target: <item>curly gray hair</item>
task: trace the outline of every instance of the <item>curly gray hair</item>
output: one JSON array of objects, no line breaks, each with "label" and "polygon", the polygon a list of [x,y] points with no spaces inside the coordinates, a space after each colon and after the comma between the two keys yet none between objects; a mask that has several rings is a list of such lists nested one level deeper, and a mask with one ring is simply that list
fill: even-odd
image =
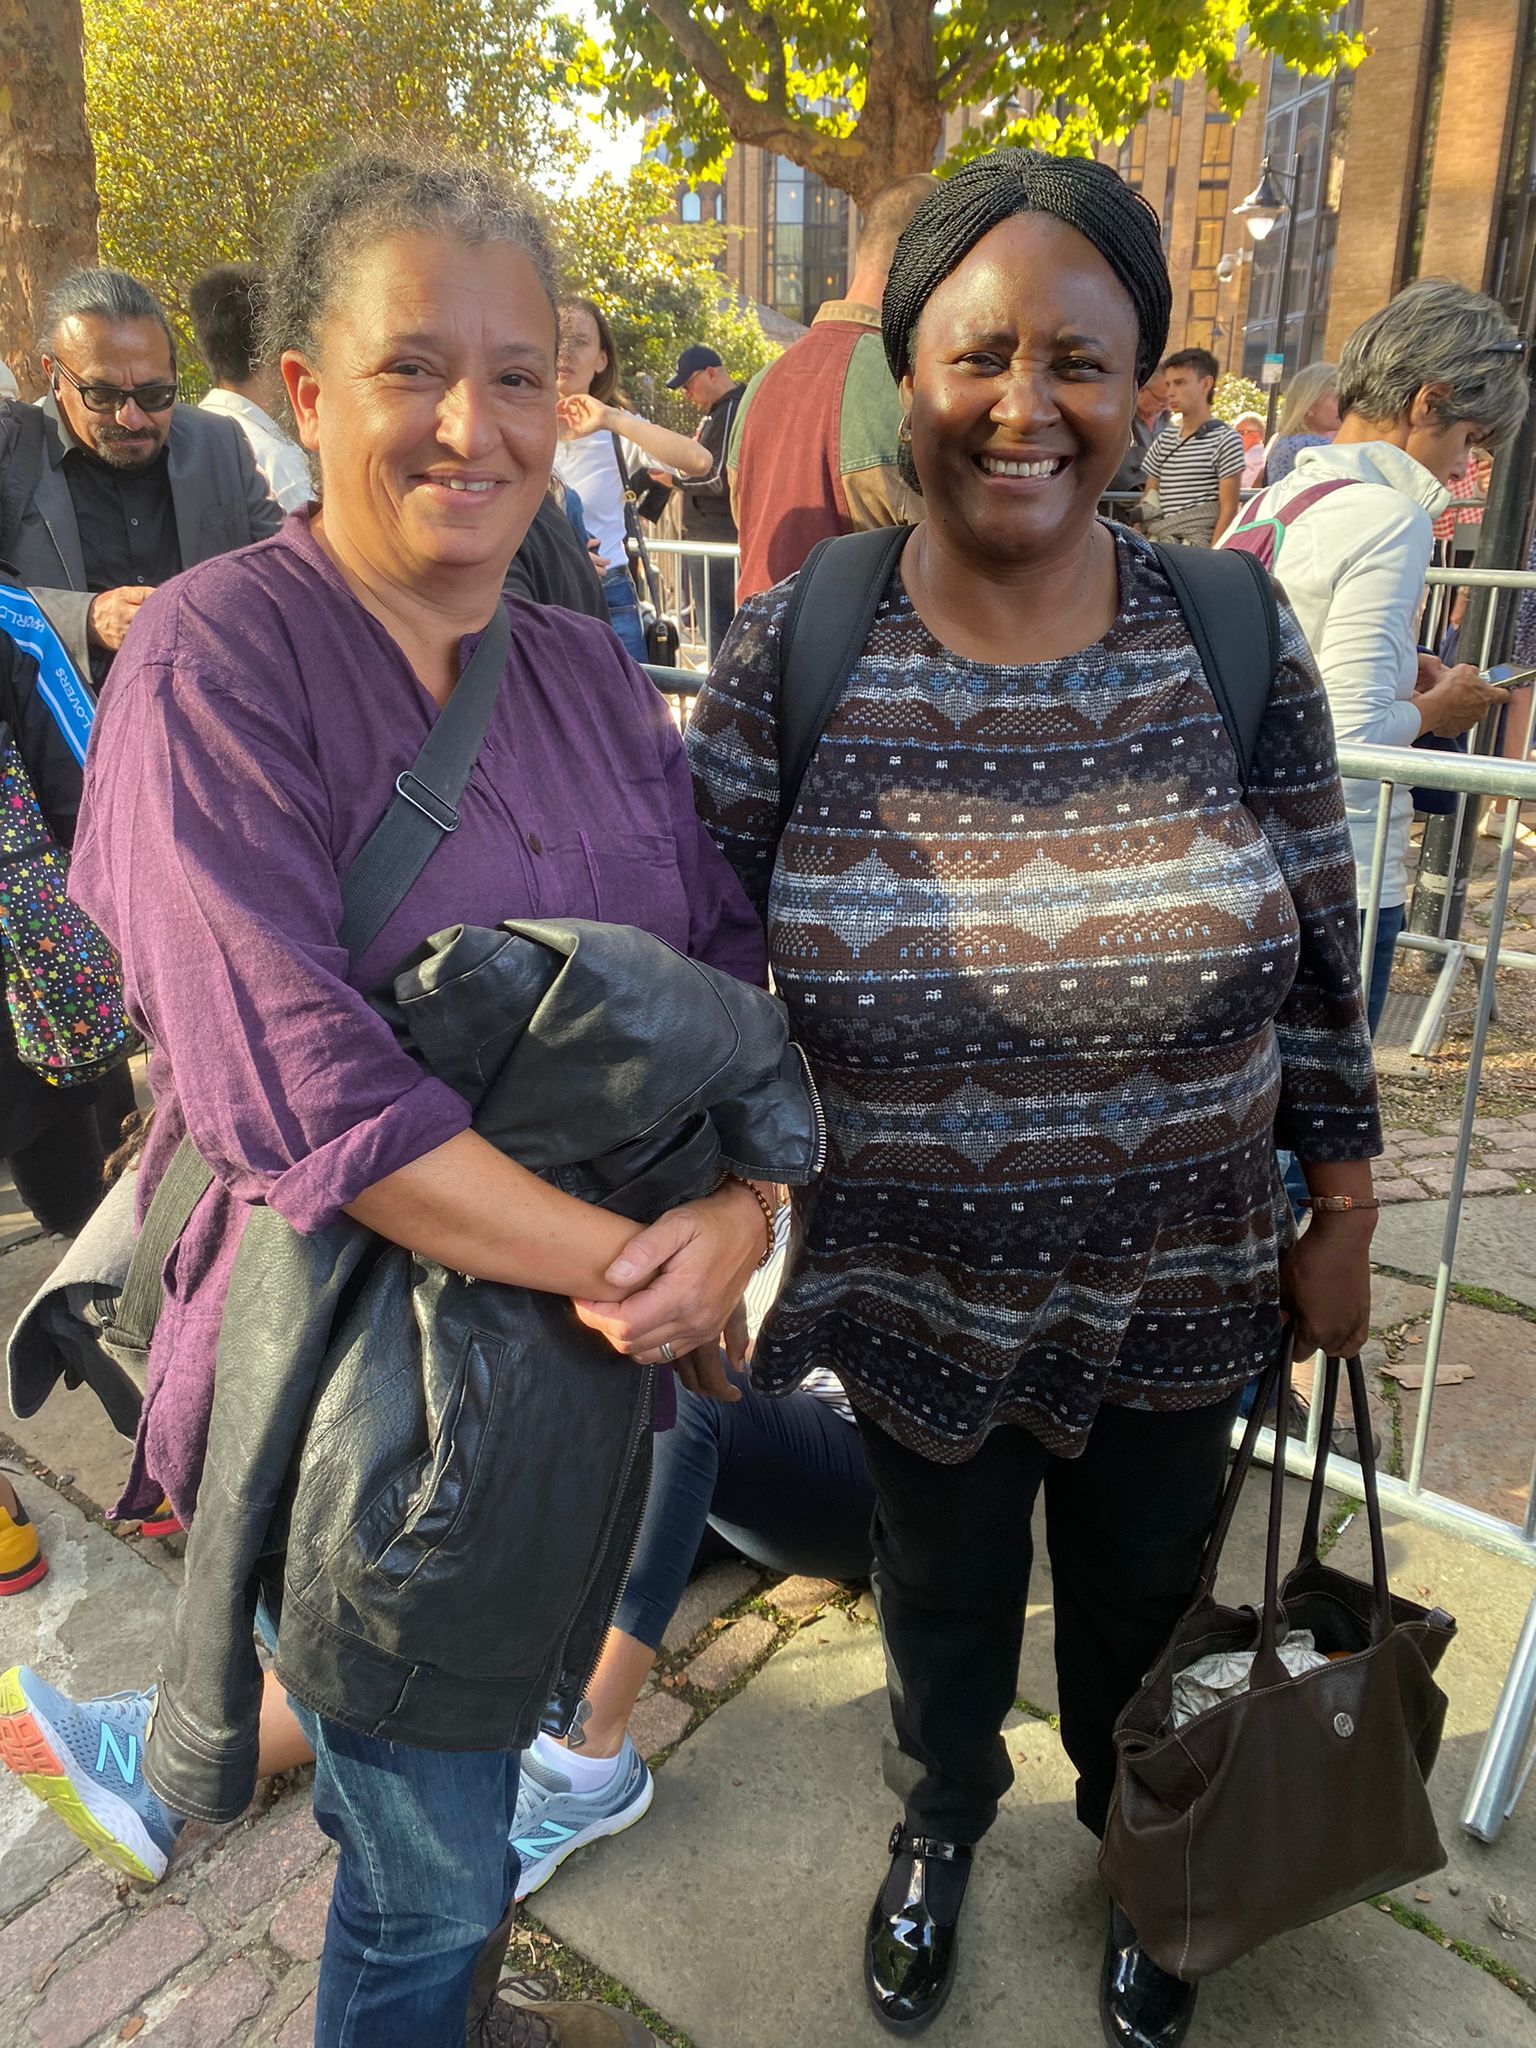
[{"label": "curly gray hair", "polygon": [[289,348],[312,356],[323,319],[356,256],[385,236],[410,230],[444,234],[470,245],[506,242],[526,252],[553,308],[557,290],[555,257],[540,207],[518,180],[486,158],[363,147],[316,174],[301,188],[267,278],[263,322],[263,359],[274,362]]},{"label": "curly gray hair", "polygon": [[1337,373],[1337,399],[1341,415],[1355,414],[1373,422],[1399,419],[1409,411],[1417,394],[1426,387],[1445,387],[1437,412],[1444,424],[1475,423],[1485,444],[1493,447],[1510,436],[1523,421],[1529,396],[1521,341],[1512,322],[1494,299],[1446,279],[1424,279],[1410,285],[1354,331],[1343,349]]}]

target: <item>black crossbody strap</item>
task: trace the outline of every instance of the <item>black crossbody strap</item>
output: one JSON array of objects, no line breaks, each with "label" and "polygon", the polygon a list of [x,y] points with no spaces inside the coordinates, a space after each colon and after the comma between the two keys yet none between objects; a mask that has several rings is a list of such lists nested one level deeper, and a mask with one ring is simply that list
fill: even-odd
[{"label": "black crossbody strap", "polygon": [[[619,435],[611,432],[610,439],[621,483],[621,505],[626,538],[633,552],[631,562],[638,562],[644,583],[644,591],[659,617],[662,611],[660,589],[639,521],[636,494],[624,459]],[[630,567],[631,580],[635,581],[633,566]]]},{"label": "black crossbody strap", "polygon": [[1155,545],[1153,550],[1172,588],[1239,762],[1241,785],[1245,796],[1251,779],[1253,758],[1280,655],[1278,603],[1274,584],[1259,559],[1243,551]]},{"label": "black crossbody strap", "polygon": [[912,527],[904,525],[829,538],[814,547],[799,571],[781,629],[777,713],[779,776],[778,834],[781,838],[795,807],[810,759],[869,635],[882,598]]},{"label": "black crossbody strap", "polygon": [[408,891],[445,835],[457,829],[459,803],[479,754],[504,673],[510,638],[510,620],[505,604],[498,602],[489,624],[411,768],[397,778],[393,800],[357,856],[342,885],[343,916],[338,937],[354,960],[366,950]]},{"label": "black crossbody strap", "polygon": [[[504,603],[498,602],[488,626],[411,768],[397,778],[393,799],[342,881],[343,916],[339,935],[354,962],[378,934],[448,833],[458,828],[458,805],[476,763],[502,682],[510,638],[510,620]],[[113,1341],[147,1350],[163,1304],[163,1265],[214,1177],[188,1137],[183,1139],[151,1201],[112,1320]]]}]

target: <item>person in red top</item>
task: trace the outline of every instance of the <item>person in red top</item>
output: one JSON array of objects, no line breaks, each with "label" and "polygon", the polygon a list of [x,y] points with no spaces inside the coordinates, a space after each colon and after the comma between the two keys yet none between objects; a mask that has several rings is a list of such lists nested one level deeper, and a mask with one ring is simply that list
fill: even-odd
[{"label": "person in red top", "polygon": [[880,340],[880,306],[896,242],[935,181],[923,174],[902,180],[875,198],[861,224],[856,265],[845,299],[822,305],[809,332],[749,384],[736,414],[728,457],[731,500],[742,548],[737,580],[737,603],[797,572],[814,545],[832,535],[903,522],[920,516],[899,468],[901,409]]}]

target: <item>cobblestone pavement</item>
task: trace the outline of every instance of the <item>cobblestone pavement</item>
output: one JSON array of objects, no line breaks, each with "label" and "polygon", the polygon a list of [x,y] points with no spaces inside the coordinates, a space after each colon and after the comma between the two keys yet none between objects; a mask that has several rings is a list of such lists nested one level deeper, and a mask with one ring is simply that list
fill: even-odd
[{"label": "cobblestone pavement", "polygon": [[[163,1885],[151,1893],[116,1881],[85,1857],[15,1787],[0,1784],[0,2048],[100,2048],[133,2040],[171,2048],[307,2048],[334,1854],[311,1820],[303,1772],[263,1790],[250,1815],[231,1831],[190,1830]],[[55,1570],[35,1593],[0,1604],[0,1658],[24,1658],[79,1692],[145,1682],[180,1568],[179,1543],[153,1545],[105,1520],[126,1456],[90,1395],[62,1394],[30,1423],[0,1422],[0,1467],[16,1474],[40,1521]],[[664,1659],[633,1720],[636,1742],[660,1767],[659,1814],[699,1732],[749,1688],[774,1685],[818,1711],[817,1679],[794,1694],[797,1654],[828,1660],[868,1609],[825,1581],[774,1581],[744,1565],[722,1565],[695,1581],[666,1639]],[[1449,2011],[1444,1970],[1460,1958],[1464,2037],[1506,2048],[1536,2040],[1536,1792],[1530,1793],[1496,1851],[1471,1855],[1448,1806],[1441,1823],[1453,1858],[1448,1874],[1397,1896],[1384,1925],[1390,1972],[1416,1984],[1429,1946],[1441,1975],[1423,2010]],[[663,2008],[647,2012],[661,2040],[683,2048],[726,2048],[744,2036],[732,1986],[721,1984],[719,2023],[682,1980],[627,1965],[634,1941],[609,1943],[600,1930],[641,1895],[666,1896],[669,1872],[688,1883],[714,1838],[683,1845],[650,1822],[659,1864],[613,1906],[597,1879],[585,1880],[602,1911],[583,1913],[583,1875],[647,1855],[633,1836],[585,1852],[542,1898],[513,1941],[514,1995],[598,1995],[647,2011],[634,1985]],[[1506,1517],[1522,1511],[1536,1429],[1536,1306],[1520,1306],[1492,1295],[1465,1293],[1452,1310],[1430,1452],[1438,1488]],[[1523,998],[1506,1006],[1489,1070],[1499,1110],[1479,1119],[1469,1194],[1497,1207],[1536,1188],[1536,976],[1531,977],[1532,1032],[1522,1037]],[[1369,1363],[1385,1465],[1400,1471],[1413,1415],[1414,1379],[1432,1298],[1423,1259],[1378,1277]],[[1491,1708],[1528,1583],[1516,1567],[1482,1570],[1482,1554],[1455,1545],[1464,1654],[1486,1653],[1465,1709],[1453,1784],[1462,1785]],[[1455,1148],[1454,1087],[1472,985],[1468,975],[1439,1070],[1449,1086],[1423,1105],[1396,1100],[1378,1184],[1393,1207],[1443,1197]],[[1092,1956],[1085,1956],[1071,2022],[1030,2012],[1027,1983],[1004,2017],[960,2013],[947,2031],[985,2048],[1092,2041]],[[0,1186],[0,1326],[8,1326],[54,1256],[6,1186]],[[1049,1613],[1027,1631],[1022,1754],[1049,1736]],[[675,1783],[696,1802],[706,1778],[723,1806],[700,1809],[700,1826],[726,1828],[743,1780],[715,1738]],[[1420,2040],[1384,1998],[1340,2013],[1341,2038],[1372,2048]],[[763,2048],[839,2048],[877,2038],[860,2016],[847,2031],[777,2021]],[[1300,2042],[1303,2034],[1250,2019],[1223,2027],[1218,1996],[1209,2016],[1216,2048]],[[1536,858],[1525,854],[1506,944],[1536,948]],[[1409,1539],[1396,1566],[1428,1581],[1435,1575]],[[1473,886],[1472,923],[1486,907],[1486,858]],[[1468,1628],[1475,1588],[1498,1609]],[[667,2011],[689,2014],[690,2035],[669,2024]],[[867,1658],[863,1699],[879,1680]],[[1058,1768],[1042,1755],[1040,1784]]]}]

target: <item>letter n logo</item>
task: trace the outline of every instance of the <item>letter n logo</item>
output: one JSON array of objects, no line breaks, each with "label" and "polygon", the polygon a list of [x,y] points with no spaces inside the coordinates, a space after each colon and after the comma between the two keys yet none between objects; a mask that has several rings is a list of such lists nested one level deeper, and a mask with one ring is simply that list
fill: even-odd
[{"label": "letter n logo", "polygon": [[100,1730],[96,1774],[104,1777],[109,1752],[124,1785],[131,1788],[135,1780],[139,1738],[133,1732],[126,1735],[126,1751],[112,1726],[104,1722]]}]

